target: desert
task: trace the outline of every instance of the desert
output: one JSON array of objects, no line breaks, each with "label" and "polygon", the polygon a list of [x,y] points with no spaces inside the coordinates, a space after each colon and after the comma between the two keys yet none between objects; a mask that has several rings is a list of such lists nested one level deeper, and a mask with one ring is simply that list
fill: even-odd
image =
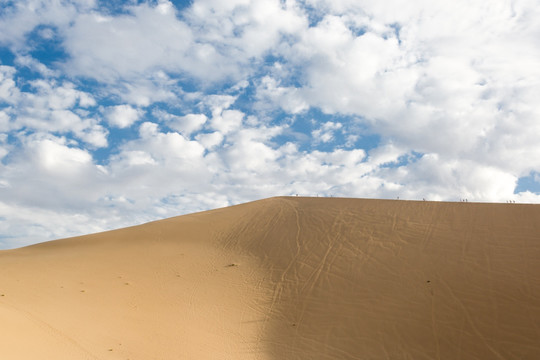
[{"label": "desert", "polygon": [[225,208],[190,214],[107,232],[47,242],[0,252],[0,358],[11,360],[42,359],[68,360],[81,359],[103,360],[242,359],[276,360],[294,359],[540,359],[540,205],[301,197],[273,197]]}]

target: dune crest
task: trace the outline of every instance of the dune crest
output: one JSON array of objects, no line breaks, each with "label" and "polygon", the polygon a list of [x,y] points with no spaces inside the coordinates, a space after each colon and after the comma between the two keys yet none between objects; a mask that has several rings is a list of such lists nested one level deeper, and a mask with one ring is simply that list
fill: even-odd
[{"label": "dune crest", "polygon": [[9,359],[262,359],[540,359],[540,205],[492,204],[324,198],[279,197],[159,221],[125,229],[45,243],[19,249],[0,252],[0,347]]}]

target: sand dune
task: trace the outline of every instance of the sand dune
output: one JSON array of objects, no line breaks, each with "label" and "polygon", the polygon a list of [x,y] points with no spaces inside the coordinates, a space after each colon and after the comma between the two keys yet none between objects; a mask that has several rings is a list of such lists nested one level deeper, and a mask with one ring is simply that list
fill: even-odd
[{"label": "sand dune", "polygon": [[540,205],[452,203],[324,198],[278,197],[164,220],[129,228],[0,252],[0,359],[122,359],[126,360],[221,359],[540,359]]}]

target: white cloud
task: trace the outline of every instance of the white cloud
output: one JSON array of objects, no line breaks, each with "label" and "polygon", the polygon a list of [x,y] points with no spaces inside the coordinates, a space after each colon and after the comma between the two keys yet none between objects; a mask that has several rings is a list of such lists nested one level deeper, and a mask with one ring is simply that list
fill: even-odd
[{"label": "white cloud", "polygon": [[184,55],[191,47],[193,43],[191,31],[188,26],[176,18],[175,13],[171,11],[164,11],[163,3],[156,7],[152,7],[145,4],[130,7],[131,13],[114,17],[94,13],[82,14],[76,18],[72,27],[67,30],[65,43],[66,49],[71,54],[71,59],[65,69],[72,74],[88,76],[106,83],[113,83],[119,79],[129,79],[142,76],[160,68],[172,71],[180,70],[183,62]]},{"label": "white cloud", "polygon": [[152,157],[152,156],[144,151],[138,150],[126,150],[121,155],[121,159],[127,163],[126,166],[130,167],[134,166],[149,165],[155,165],[156,161]]},{"label": "white cloud", "polygon": [[91,154],[87,151],[78,147],[77,144],[64,138],[40,134],[34,134],[19,138],[21,142],[20,149],[16,152],[12,152],[9,161],[3,169],[3,180],[10,185],[9,188],[0,189],[0,196],[5,204],[11,204],[17,207],[40,208],[63,213],[69,209],[75,212],[82,211],[97,200],[96,194],[99,190],[99,178],[101,173],[93,161]]},{"label": "white cloud", "polygon": [[79,92],[79,106],[83,108],[86,108],[96,106],[96,101],[92,95],[84,92]]},{"label": "white cloud", "polygon": [[148,122],[142,123],[139,130],[141,137],[140,142],[127,143],[124,148],[128,149],[132,146],[141,146],[148,150],[153,158],[163,163],[171,162],[174,166],[178,166],[183,161],[187,161],[194,164],[197,160],[201,159],[204,152],[204,147],[194,141],[189,140],[180,134],[175,132],[164,133],[160,132],[157,124]]},{"label": "white cloud", "polygon": [[200,0],[193,3],[179,20],[171,2],[163,1],[153,5],[143,4],[126,7],[127,13],[116,16],[108,16],[93,11],[75,15],[71,27],[62,27],[65,47],[71,58],[64,68],[71,74],[87,76],[118,87],[118,80],[124,80],[140,82],[156,70],[185,75],[207,82],[240,79],[254,70],[253,65],[271,49],[279,45],[284,37],[291,36],[308,25],[305,17],[293,1],[284,3],[277,0],[267,0],[232,2],[228,1],[226,6],[219,2]]},{"label": "white cloud", "polygon": [[8,46],[16,51],[28,51],[29,45],[24,41],[26,36],[39,24],[43,24],[61,26],[66,26],[74,17],[78,7],[81,11],[94,5],[89,1],[73,1],[70,3],[60,2],[52,0],[20,0],[16,2],[4,4],[0,16],[0,44]]},{"label": "white cloud", "polygon": [[342,128],[342,125],[343,124],[329,121],[324,123],[317,129],[312,131],[312,136],[316,142],[320,142],[327,143],[334,140],[334,132]]},{"label": "white cloud", "polygon": [[369,162],[377,166],[381,165],[385,165],[398,162],[399,158],[406,155],[406,150],[402,148],[396,146],[392,142],[387,144],[382,144],[376,148],[369,151]]},{"label": "white cloud", "polygon": [[71,133],[76,137],[95,147],[103,147],[107,145],[107,130],[98,124],[98,121],[91,118],[83,118],[73,111],[79,111],[83,116],[88,107],[95,105],[95,101],[91,95],[76,89],[72,83],[65,83],[58,85],[55,80],[36,80],[31,83],[34,92],[21,92],[17,86],[11,91],[17,96],[10,96],[11,107],[2,112],[1,126],[7,130],[17,130],[24,129],[41,132]]},{"label": "white cloud", "polygon": [[294,87],[281,86],[277,80],[269,76],[264,76],[261,80],[259,85],[257,88],[257,95],[256,95],[258,102],[256,105],[258,109],[265,110],[270,109],[276,105],[288,112],[293,114],[297,114],[307,110],[309,106],[302,96],[300,90]]},{"label": "white cloud", "polygon": [[26,67],[41,74],[42,76],[47,77],[51,77],[59,74],[57,72],[53,71],[46,66],[30,56],[26,55],[21,55],[16,58],[15,62],[20,66]]},{"label": "white cloud", "polygon": [[206,42],[213,44],[228,45],[223,52],[227,57],[226,61],[232,59],[246,65],[248,59],[259,57],[279,44],[283,35],[292,35],[308,25],[301,11],[296,7],[295,3],[290,1],[284,2],[273,0],[260,0],[254,1],[250,0],[230,1],[201,0],[194,3],[187,13],[187,17],[190,23],[202,29],[197,36]]},{"label": "white cloud", "polygon": [[78,106],[84,108],[90,107],[96,105],[92,95],[76,89],[75,85],[70,82],[64,82],[60,84],[54,79],[47,80],[43,79],[30,81],[30,85],[33,91],[23,92],[19,92],[22,98],[18,99],[22,106],[31,107],[36,109],[51,110],[56,110],[69,109]]},{"label": "white cloud", "polygon": [[108,139],[107,141],[108,132],[103,126],[99,125],[93,119],[89,119],[84,122],[85,126],[80,129],[75,133],[77,137],[96,148],[102,148],[108,146]]},{"label": "white cloud", "polygon": [[143,110],[133,108],[132,106],[123,104],[125,105],[118,105],[110,107],[106,109],[106,117],[110,125],[115,127],[122,128],[126,128],[131,126],[140,119],[143,114]]},{"label": "white cloud", "polygon": [[205,97],[202,101],[204,103],[211,109],[213,115],[220,115],[223,111],[227,109],[236,101],[237,97],[230,95],[210,95]]},{"label": "white cloud", "polygon": [[236,176],[242,176],[241,173],[256,174],[260,176],[277,168],[276,159],[280,156],[279,152],[274,149],[268,144],[269,140],[282,132],[282,128],[278,127],[268,128],[263,127],[261,128],[246,128],[234,133],[227,137],[227,144],[223,150],[223,157],[229,169],[237,173]]},{"label": "white cloud", "polygon": [[[357,114],[373,132],[393,141],[405,153],[412,150],[437,155],[441,166],[465,158],[481,166],[495,169],[509,175],[504,192],[515,185],[515,179],[539,167],[537,159],[540,146],[530,137],[537,132],[537,125],[532,120],[537,110],[530,106],[540,87],[537,81],[540,57],[533,34],[538,34],[538,26],[526,13],[539,11],[529,2],[517,2],[513,8],[506,1],[487,5],[481,2],[426,3],[420,7],[417,3],[400,4],[365,1],[311,1],[316,8],[322,6],[333,15],[325,14],[315,26],[304,31],[299,41],[282,53],[289,61],[281,62],[288,66],[302,66],[302,76],[296,88],[287,88],[288,92],[300,95],[300,101],[329,113]],[[266,88],[258,91],[286,111],[292,110],[276,96],[270,96]],[[475,192],[476,197],[497,198],[494,192]],[[435,179],[442,184],[459,180],[454,176]],[[273,84],[280,84],[279,72],[274,72]],[[323,129],[316,129],[312,136],[323,137]],[[325,139],[331,140],[331,134],[326,134]]]},{"label": "white cloud", "polygon": [[201,129],[208,119],[206,115],[202,114],[188,114],[183,116],[179,116],[167,113],[163,111],[158,111],[153,114],[162,121],[164,121],[170,128],[175,130],[188,137],[193,133]]},{"label": "white cloud", "polygon": [[210,125],[212,129],[219,131],[224,134],[230,133],[232,131],[238,130],[242,125],[245,114],[240,111],[236,110],[225,110],[220,114],[214,114],[214,115],[210,122]]},{"label": "white cloud", "polygon": [[386,178],[391,177],[407,188],[400,193],[408,197],[425,198],[432,200],[457,200],[463,198],[474,200],[503,201],[514,198],[514,190],[518,179],[505,171],[491,166],[482,165],[472,161],[464,160],[442,159],[438,154],[427,154],[409,165],[398,168],[387,168],[379,171],[380,175]]},{"label": "white cloud", "polygon": [[16,85],[13,77],[16,72],[15,68],[10,66],[0,65],[0,100],[7,103],[13,103],[17,101],[20,92]]},{"label": "white cloud", "polygon": [[196,136],[196,140],[207,149],[210,150],[214,149],[214,148],[222,143],[224,139],[224,137],[220,132],[216,131],[215,132],[209,133],[202,133]]},{"label": "white cloud", "polygon": [[[7,141],[7,134],[1,134],[0,132],[0,162],[4,156],[9,152],[7,148],[8,148]],[[0,187],[5,187],[7,183],[2,183],[0,178]],[[1,128],[1,114],[0,112],[0,130]],[[1,165],[0,167],[1,169]]]},{"label": "white cloud", "polygon": [[45,172],[59,176],[72,176],[76,175],[88,167],[92,162],[92,156],[87,152],[83,150],[66,146],[63,142],[59,142],[48,139],[39,140],[30,144],[30,148],[39,165]]},{"label": "white cloud", "polygon": [[5,132],[9,131],[10,127],[10,117],[6,111],[4,111],[0,110],[0,132]]},{"label": "white cloud", "polygon": [[[301,40],[292,47],[286,55],[295,66],[302,66],[304,86],[299,91],[306,103],[320,108],[327,113],[356,113],[371,118],[385,115],[390,110],[388,104],[392,103],[398,106],[404,102],[403,95],[414,86],[414,77],[403,69],[408,63],[395,37],[385,38],[377,34],[369,32],[358,37],[353,30],[347,26],[346,19],[334,16],[326,16],[320,23],[304,32]],[[395,81],[399,83],[398,92],[394,88]]]}]

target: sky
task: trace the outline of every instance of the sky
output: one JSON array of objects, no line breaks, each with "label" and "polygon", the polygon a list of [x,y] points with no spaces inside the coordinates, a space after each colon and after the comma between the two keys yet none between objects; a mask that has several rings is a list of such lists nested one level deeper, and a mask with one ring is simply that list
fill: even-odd
[{"label": "sky", "polygon": [[0,0],[0,250],[48,240],[118,228],[173,216],[279,195],[328,196],[417,200],[540,203],[540,5],[538,0],[384,0],[125,0]]}]

